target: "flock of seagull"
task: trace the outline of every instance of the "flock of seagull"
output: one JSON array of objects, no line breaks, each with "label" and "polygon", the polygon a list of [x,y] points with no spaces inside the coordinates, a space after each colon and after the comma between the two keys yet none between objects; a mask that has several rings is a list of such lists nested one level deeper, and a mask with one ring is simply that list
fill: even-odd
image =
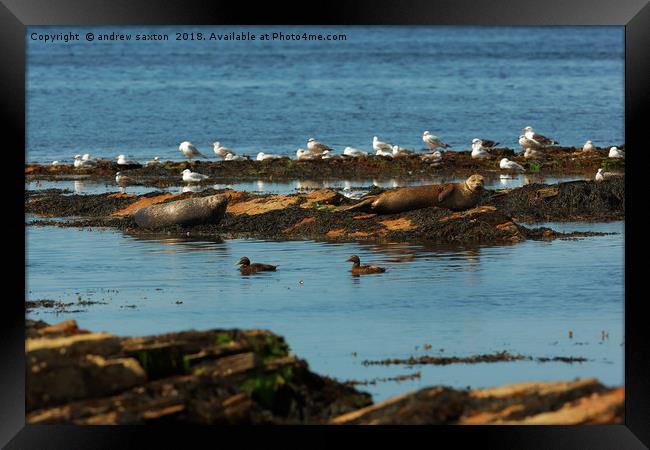
[{"label": "flock of seagull", "polygon": [[[341,156],[334,155],[332,148],[311,137],[307,142],[307,149],[298,148],[296,152],[296,160],[303,160],[327,159],[341,157],[356,158],[369,156],[369,152],[361,149],[346,146]],[[518,142],[524,150],[524,159],[539,159],[544,157],[544,149],[549,146],[558,145],[558,142],[535,132],[530,125],[522,129],[523,134],[519,136]],[[422,140],[430,150],[426,153],[420,154],[420,158],[426,163],[437,163],[442,161],[442,154],[440,150],[451,147],[439,138],[428,131],[423,131]],[[416,155],[416,151],[382,141],[375,135],[372,141],[373,155],[394,158]],[[491,140],[474,138],[471,145],[472,149],[471,155],[472,159],[486,159],[491,157],[491,152],[499,143]],[[226,161],[251,160],[246,156],[238,155],[231,149],[223,146],[217,141],[212,144],[215,155]],[[189,160],[208,157],[189,141],[183,141],[179,146],[179,150],[183,156]],[[74,156],[74,168],[94,167],[98,162],[88,154]],[[182,173],[183,182],[192,183],[201,182],[209,177],[186,168]],[[525,167],[507,158],[501,158],[499,167],[504,170],[525,172]],[[116,164],[125,166],[140,165],[137,161],[127,159],[125,155],[118,155]],[[281,155],[259,152],[256,157],[256,161],[285,158]],[[608,157],[613,158],[624,158],[624,151],[611,146]],[[582,148],[582,152],[592,152],[596,150],[592,141],[588,139]],[[121,172],[116,172],[116,182],[121,183],[127,180]],[[145,166],[152,166],[160,163],[159,157],[155,157],[152,161],[145,162]],[[603,177],[601,168],[596,176],[596,180],[600,181]],[[53,161],[51,165],[60,165],[60,161]]]}]

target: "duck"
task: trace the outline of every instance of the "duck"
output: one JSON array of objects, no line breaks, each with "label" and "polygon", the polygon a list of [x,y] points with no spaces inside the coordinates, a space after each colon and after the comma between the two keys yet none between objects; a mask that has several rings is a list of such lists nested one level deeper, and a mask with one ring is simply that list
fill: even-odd
[{"label": "duck", "polygon": [[248,257],[242,257],[236,265],[240,265],[240,272],[243,274],[251,274],[262,271],[276,271],[277,265],[272,265],[260,263],[251,263]]},{"label": "duck", "polygon": [[346,261],[349,262],[353,262],[352,266],[351,271],[353,275],[371,274],[378,273],[383,273],[387,269],[373,265],[360,265],[360,258],[356,255],[354,255],[349,257]]}]

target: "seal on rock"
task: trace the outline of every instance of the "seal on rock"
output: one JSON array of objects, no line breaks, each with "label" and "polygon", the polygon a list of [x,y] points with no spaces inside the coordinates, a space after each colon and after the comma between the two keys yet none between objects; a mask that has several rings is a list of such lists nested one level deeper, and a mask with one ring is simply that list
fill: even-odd
[{"label": "seal on rock", "polygon": [[217,224],[223,219],[230,196],[230,195],[217,194],[211,196],[196,198],[192,198],[165,203],[152,205],[141,208],[136,211],[134,215],[134,219],[138,226],[145,228],[161,228],[176,225],[183,225],[181,226],[204,224],[208,223],[213,224]]},{"label": "seal on rock", "polygon": [[392,190],[376,195],[368,195],[358,203],[343,209],[344,211],[355,210],[381,214],[392,214],[434,206],[455,210],[466,210],[476,206],[480,198],[483,189],[484,179],[481,175],[475,174],[462,183],[452,183],[436,185],[428,185],[416,187],[405,187]]}]

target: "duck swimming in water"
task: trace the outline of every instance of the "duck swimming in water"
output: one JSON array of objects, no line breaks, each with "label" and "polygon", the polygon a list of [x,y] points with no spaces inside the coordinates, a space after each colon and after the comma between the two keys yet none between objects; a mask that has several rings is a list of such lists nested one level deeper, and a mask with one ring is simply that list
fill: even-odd
[{"label": "duck swimming in water", "polygon": [[242,257],[236,265],[240,265],[240,272],[243,274],[252,274],[261,271],[276,271],[276,266],[267,264],[257,263],[251,263],[248,257]]},{"label": "duck swimming in water", "polygon": [[354,255],[349,258],[345,261],[352,262],[354,263],[351,269],[352,274],[355,275],[369,274],[378,273],[382,273],[387,270],[384,268],[372,265],[361,265],[359,257]]}]

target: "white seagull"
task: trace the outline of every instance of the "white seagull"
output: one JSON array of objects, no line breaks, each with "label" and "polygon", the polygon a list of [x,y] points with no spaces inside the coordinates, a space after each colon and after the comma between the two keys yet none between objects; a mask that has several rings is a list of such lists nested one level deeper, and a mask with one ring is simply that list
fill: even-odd
[{"label": "white seagull", "polygon": [[204,158],[208,158],[200,152],[191,142],[187,141],[183,141],[179,146],[179,151],[191,162],[192,158],[200,156]]},{"label": "white seagull", "polygon": [[515,170],[524,172],[525,168],[519,164],[513,161],[511,161],[507,158],[502,158],[500,162],[500,167],[501,169],[510,170]]},{"label": "white seagull", "polygon": [[558,145],[559,142],[548,138],[542,135],[535,133],[531,126],[527,126],[522,129],[526,138],[531,139],[543,145]]},{"label": "white seagull", "polygon": [[605,178],[603,172],[604,169],[603,168],[599,168],[597,173],[595,176],[595,181],[603,181]]},{"label": "white seagull", "polygon": [[217,141],[212,144],[214,153],[218,156],[225,159],[225,157],[229,154],[235,154],[231,149],[224,147],[223,147],[219,144],[221,143]]},{"label": "white seagull", "polygon": [[195,172],[193,172],[189,169],[185,169],[182,173],[182,180],[185,182],[200,182],[209,178],[207,175],[202,174]]},{"label": "white seagull", "polygon": [[74,167],[77,168],[88,167],[92,167],[96,165],[96,161],[92,160],[83,160],[81,155],[75,155],[74,158]]},{"label": "white seagull", "polygon": [[526,148],[524,154],[524,158],[527,159],[540,159],[544,158],[544,153],[541,151],[537,149],[533,148]]},{"label": "white seagull", "polygon": [[595,148],[591,140],[587,140],[582,149],[585,152],[590,152],[595,150]]},{"label": "white seagull", "polygon": [[424,131],[422,138],[423,142],[432,150],[434,150],[439,147],[447,148],[450,146],[447,144],[442,142],[439,137],[433,135],[428,131]]},{"label": "white seagull", "polygon": [[482,140],[475,138],[472,142],[472,148],[471,157],[474,159],[483,159],[491,157],[488,149],[482,146]]},{"label": "white seagull", "polygon": [[61,165],[59,161],[57,160],[53,161],[52,161],[51,165],[54,166],[56,166]]},{"label": "white seagull", "polygon": [[247,156],[236,155],[232,153],[228,153],[224,158],[225,161],[242,161],[250,159],[246,157]]},{"label": "white seagull", "polygon": [[373,150],[375,150],[376,154],[380,155],[380,151],[386,152],[390,152],[391,156],[392,154],[392,145],[386,143],[379,140],[377,136],[373,136]]},{"label": "white seagull", "polygon": [[368,153],[362,150],[355,148],[349,147],[349,146],[344,149],[343,154],[350,157],[364,157],[368,155]]},{"label": "white seagull", "polygon": [[396,157],[406,156],[414,154],[414,152],[408,149],[403,147],[399,147],[398,145],[393,145],[392,150],[393,156]]},{"label": "white seagull", "polygon": [[615,146],[610,148],[608,156],[610,158],[623,158],[626,156],[625,155],[624,151],[619,149]]},{"label": "white seagull", "polygon": [[134,181],[129,177],[127,176],[122,174],[122,172],[117,172],[116,175],[115,180],[117,184],[126,184],[131,183]]},{"label": "white seagull", "polygon": [[87,161],[96,161],[96,159],[92,158],[91,158],[90,154],[87,153],[82,156],[82,160]]},{"label": "white seagull", "polygon": [[393,158],[393,154],[392,150],[390,151],[379,149],[378,151],[377,149],[375,155],[378,156],[387,156],[391,158]]},{"label": "white seagull", "polygon": [[153,160],[147,161],[145,164],[145,166],[151,166],[155,165],[160,164],[159,158],[157,155]]},{"label": "white seagull", "polygon": [[323,153],[314,152],[300,148],[298,148],[296,152],[296,159],[299,160],[310,160],[321,159],[322,155],[330,153],[327,151]]},{"label": "white seagull", "polygon": [[524,135],[520,135],[518,143],[525,149],[523,150],[530,149],[540,149],[544,146],[541,143],[529,138]]},{"label": "white seagull", "polygon": [[307,144],[308,149],[310,153],[320,154],[333,151],[331,148],[324,144],[320,143],[314,138],[313,137],[308,139]]},{"label": "white seagull", "polygon": [[126,156],[122,154],[117,156],[117,164],[120,165],[138,165],[139,163],[137,161],[131,160],[126,159]]},{"label": "white seagull", "polygon": [[442,161],[442,154],[440,151],[436,151],[432,153],[427,153],[423,155],[420,157],[423,162],[432,163],[436,163]]},{"label": "white seagull", "polygon": [[263,152],[259,152],[257,155],[256,159],[259,161],[267,160],[272,159],[279,159],[283,157],[279,155],[270,154],[266,154]]}]

